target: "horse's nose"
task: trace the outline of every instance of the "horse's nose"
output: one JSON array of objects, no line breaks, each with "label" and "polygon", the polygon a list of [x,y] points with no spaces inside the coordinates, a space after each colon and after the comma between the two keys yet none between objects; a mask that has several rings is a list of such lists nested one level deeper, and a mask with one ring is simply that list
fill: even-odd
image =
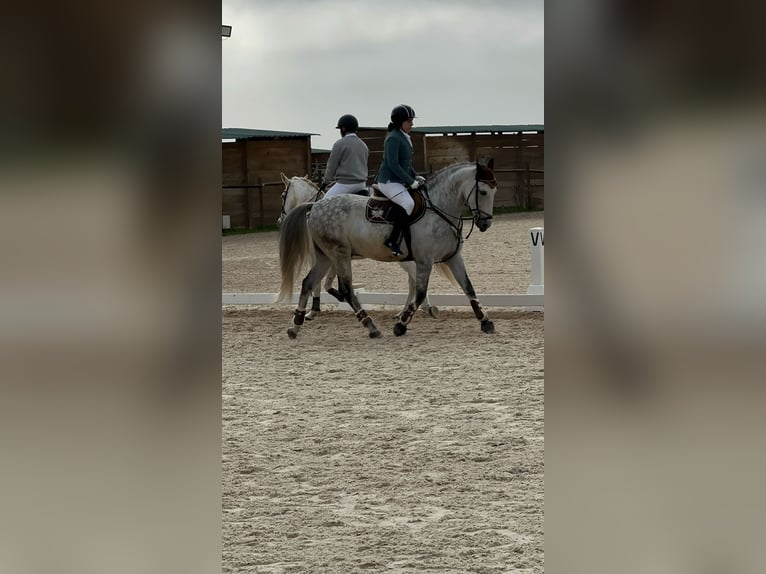
[{"label": "horse's nose", "polygon": [[485,232],[491,225],[493,220],[489,219],[480,219],[477,223],[478,228],[481,232]]}]

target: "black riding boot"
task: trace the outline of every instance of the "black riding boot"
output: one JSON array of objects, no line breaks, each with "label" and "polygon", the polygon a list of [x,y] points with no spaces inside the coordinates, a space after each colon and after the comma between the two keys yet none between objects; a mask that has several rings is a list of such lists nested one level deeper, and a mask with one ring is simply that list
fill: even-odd
[{"label": "black riding boot", "polygon": [[389,237],[385,240],[384,245],[390,249],[393,255],[398,256],[402,254],[400,247],[400,244],[404,231],[408,224],[408,216],[406,212],[401,206],[394,204],[391,208],[391,212],[390,212],[394,219],[393,229]]}]

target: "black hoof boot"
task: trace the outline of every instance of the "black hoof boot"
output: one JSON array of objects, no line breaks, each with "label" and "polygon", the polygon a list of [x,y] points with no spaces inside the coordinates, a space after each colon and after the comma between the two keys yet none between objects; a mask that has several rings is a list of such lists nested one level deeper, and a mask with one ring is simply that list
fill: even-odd
[{"label": "black hoof boot", "polygon": [[396,256],[400,256],[402,253],[400,249],[400,247],[398,243],[396,243],[390,239],[386,239],[384,243],[385,246],[391,250],[392,255]]}]

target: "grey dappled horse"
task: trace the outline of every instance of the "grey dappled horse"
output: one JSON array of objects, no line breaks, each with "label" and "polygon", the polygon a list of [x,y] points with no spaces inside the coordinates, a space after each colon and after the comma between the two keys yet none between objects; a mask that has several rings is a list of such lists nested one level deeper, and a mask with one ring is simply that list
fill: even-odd
[{"label": "grey dappled horse", "polygon": [[369,222],[366,216],[368,198],[351,195],[341,195],[311,204],[305,203],[298,206],[283,219],[279,242],[280,266],[282,281],[277,301],[291,297],[296,271],[315,256],[314,264],[303,280],[297,308],[294,313],[292,326],[287,330],[289,338],[296,338],[305,318],[307,300],[314,285],[332,269],[337,272],[340,293],[353,309],[358,320],[367,327],[370,338],[380,337],[380,332],[362,306],[352,288],[351,258],[355,255],[386,262],[399,261],[405,258],[414,260],[416,267],[416,296],[395,325],[393,331],[396,336],[404,335],[414,312],[424,302],[432,267],[437,262],[445,263],[468,298],[484,333],[494,333],[494,325],[482,308],[466,271],[461,251],[463,241],[461,215],[465,207],[471,209],[473,221],[482,233],[491,226],[496,183],[491,160],[487,166],[476,163],[458,163],[439,170],[432,176],[424,193],[426,208],[424,215],[410,226],[410,237],[401,256],[394,256],[383,244],[391,225]]},{"label": "grey dappled horse", "polygon": [[[313,204],[324,196],[318,185],[306,176],[294,176],[289,178],[282,172],[281,178],[285,188],[281,195],[282,205],[280,215],[276,223],[281,224],[286,215],[301,203],[309,202]],[[403,261],[398,264],[408,273],[408,295],[402,310],[397,316],[398,318],[415,299],[415,265],[413,261]],[[312,305],[306,316],[306,320],[312,320],[320,311],[320,301],[321,281],[316,281],[312,291]],[[332,270],[327,274],[324,285],[325,290],[340,301],[343,300],[338,290],[332,286],[336,275]],[[432,317],[438,317],[439,311],[436,306],[431,305],[427,295],[422,307],[423,311]],[[454,284],[458,285],[449,272],[442,264],[437,264],[437,270]]]}]

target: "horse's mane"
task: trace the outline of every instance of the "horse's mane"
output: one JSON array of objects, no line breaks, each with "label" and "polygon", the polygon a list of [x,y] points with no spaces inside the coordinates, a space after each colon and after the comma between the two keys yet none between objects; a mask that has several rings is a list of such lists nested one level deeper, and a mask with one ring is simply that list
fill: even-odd
[{"label": "horse's mane", "polygon": [[290,212],[300,202],[312,201],[312,196],[315,200],[319,192],[319,186],[315,183],[307,176],[294,176],[290,178],[282,197],[282,212]]},{"label": "horse's mane", "polygon": [[453,163],[439,169],[434,173],[432,177],[435,177],[445,172],[458,169],[462,167],[475,165],[475,162],[467,161],[463,161],[459,162]]},{"label": "horse's mane", "polygon": [[467,167],[475,166],[475,162],[465,161],[453,163],[439,169],[429,178],[429,183],[433,185],[439,185],[442,179],[447,177],[454,172],[460,169]]},{"label": "horse's mane", "polygon": [[304,181],[310,184],[317,189],[319,189],[319,186],[308,176],[294,176],[295,179],[299,179]]}]

